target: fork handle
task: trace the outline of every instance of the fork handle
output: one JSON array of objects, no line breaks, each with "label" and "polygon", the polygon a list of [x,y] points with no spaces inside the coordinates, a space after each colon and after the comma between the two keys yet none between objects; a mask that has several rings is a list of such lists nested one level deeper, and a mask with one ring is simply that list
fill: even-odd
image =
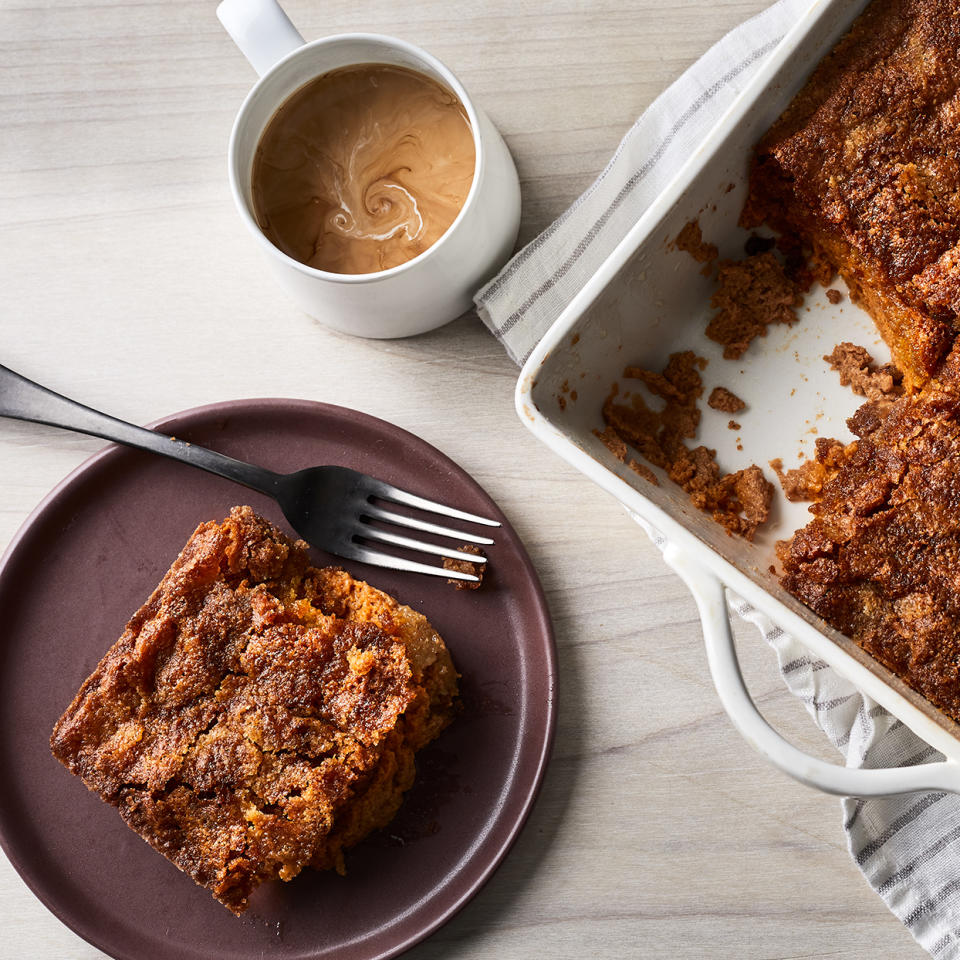
[{"label": "fork handle", "polygon": [[202,469],[274,497],[281,476],[266,469],[231,458],[206,448],[123,421],[71,400],[40,385],[5,367],[0,364],[0,416],[44,424],[90,435],[162,455]]}]

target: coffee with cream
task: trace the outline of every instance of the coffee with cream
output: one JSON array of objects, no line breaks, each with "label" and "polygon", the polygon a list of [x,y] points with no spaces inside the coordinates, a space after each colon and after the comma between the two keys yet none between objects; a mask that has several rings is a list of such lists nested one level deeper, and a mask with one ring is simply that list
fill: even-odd
[{"label": "coffee with cream", "polygon": [[253,161],[252,186],[254,213],[264,234],[282,251],[302,263],[321,270],[345,274],[373,273],[397,266],[423,253],[444,234],[456,218],[470,190],[475,168],[474,135],[462,104],[454,94],[430,78],[406,68],[383,64],[361,64],[334,70],[307,83],[286,100],[264,129]]}]

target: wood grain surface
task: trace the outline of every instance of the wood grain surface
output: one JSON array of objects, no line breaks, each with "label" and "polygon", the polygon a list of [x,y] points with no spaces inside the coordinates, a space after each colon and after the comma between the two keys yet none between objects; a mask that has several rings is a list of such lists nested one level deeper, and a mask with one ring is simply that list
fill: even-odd
[{"label": "wood grain surface", "polygon": [[[501,504],[525,540],[546,588],[556,626],[561,674],[560,718],[555,754],[533,817],[503,868],[459,916],[409,955],[413,958],[660,958],[920,957],[925,955],[862,880],[846,853],[837,801],[801,787],[764,764],[727,723],[709,681],[694,605],[686,590],[615,502],[539,445],[512,412],[516,369],[474,316],[413,340],[369,343],[329,332],[285,302],[240,222],[227,189],[225,149],[234,113],[255,77],[216,21],[212,0],[0,0],[0,362],[80,400],[137,423],[211,401],[250,396],[298,396],[356,407],[420,434],[467,468]],[[348,29],[391,33],[429,48],[452,68],[506,136],[523,180],[523,240],[529,240],[572,202],[602,168],[623,133],[651,99],[727,30],[766,5],[764,0],[322,0],[289,0],[288,12],[307,39]],[[98,441],[38,426],[0,420],[0,549],[54,484],[101,445]],[[102,957],[45,910],[0,856],[0,958],[81,960]],[[829,758],[826,742],[779,681],[772,655],[750,627],[739,627],[740,644],[750,682],[763,711],[800,745]]]}]

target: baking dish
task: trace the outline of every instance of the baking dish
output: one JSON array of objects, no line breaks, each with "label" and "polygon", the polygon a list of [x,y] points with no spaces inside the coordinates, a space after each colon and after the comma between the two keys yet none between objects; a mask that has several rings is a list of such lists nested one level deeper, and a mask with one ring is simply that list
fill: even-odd
[{"label": "baking dish", "polygon": [[[741,258],[747,233],[738,227],[751,149],[866,5],[867,0],[816,0],[761,66],[754,78],[662,193],[562,313],[524,365],[515,391],[518,415],[541,441],[583,472],[666,538],[665,559],[692,590],[700,614],[711,673],[725,709],[745,738],[779,768],[803,782],[831,793],[864,797],[931,789],[960,792],[960,727],[840,633],[834,631],[780,587],[772,570],[775,543],[807,522],[806,503],[788,504],[778,490],[771,519],[752,544],[732,536],[691,505],[684,491],[666,480],[656,487],[617,461],[592,431],[602,425],[602,403],[628,363],[661,370],[672,352],[691,348],[710,361],[703,374],[705,397],[714,386],[723,385],[747,401],[747,409],[735,416],[743,430],[728,430],[729,415],[704,407],[697,441],[716,449],[721,469],[733,471],[754,462],[764,467],[776,456],[792,467],[800,453],[810,456],[816,436],[852,437],[844,422],[861,403],[821,358],[843,339],[866,346],[880,363],[890,358],[870,317],[846,299],[834,306],[819,287],[807,297],[796,325],[772,327],[739,361],[724,360],[721,347],[704,337],[714,281],[701,273],[701,265],[670,243],[688,221],[698,218],[705,240],[718,244],[721,257]],[[725,588],[731,589],[769,617],[946,756],[943,762],[896,769],[849,769],[803,754],[771,728],[757,710],[742,680],[728,618]]]}]

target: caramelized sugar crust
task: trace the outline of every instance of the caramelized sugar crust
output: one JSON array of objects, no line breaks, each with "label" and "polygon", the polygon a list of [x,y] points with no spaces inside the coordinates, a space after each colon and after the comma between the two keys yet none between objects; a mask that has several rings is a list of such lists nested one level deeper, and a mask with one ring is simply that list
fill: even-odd
[{"label": "caramelized sugar crust", "polygon": [[752,166],[749,198],[741,219],[748,228],[766,222],[778,230],[796,235],[819,257],[824,258],[847,280],[853,294],[873,315],[910,389],[923,384],[936,370],[956,337],[960,297],[960,46],[960,18],[949,0],[873,0],[849,33],[823,61],[790,106],[758,144]]},{"label": "caramelized sugar crust", "polygon": [[826,479],[818,501],[809,509],[815,518],[789,541],[778,545],[783,586],[839,631],[847,635],[950,716],[960,722],[960,422],[960,401],[952,356],[944,381],[931,383],[921,394],[866,403],[849,422],[859,440],[846,447],[824,448]]},{"label": "caramelized sugar crust", "polygon": [[129,827],[237,914],[245,910],[252,890],[269,878],[293,879],[306,865],[343,870],[342,850],[389,822],[414,778],[414,753],[436,736],[451,720],[458,679],[445,644],[423,616],[341,570],[311,568],[303,541],[293,542],[247,507],[234,507],[226,521],[201,523],[146,604],[137,612],[57,723],[50,742],[54,755],[108,803],[114,804]]}]

